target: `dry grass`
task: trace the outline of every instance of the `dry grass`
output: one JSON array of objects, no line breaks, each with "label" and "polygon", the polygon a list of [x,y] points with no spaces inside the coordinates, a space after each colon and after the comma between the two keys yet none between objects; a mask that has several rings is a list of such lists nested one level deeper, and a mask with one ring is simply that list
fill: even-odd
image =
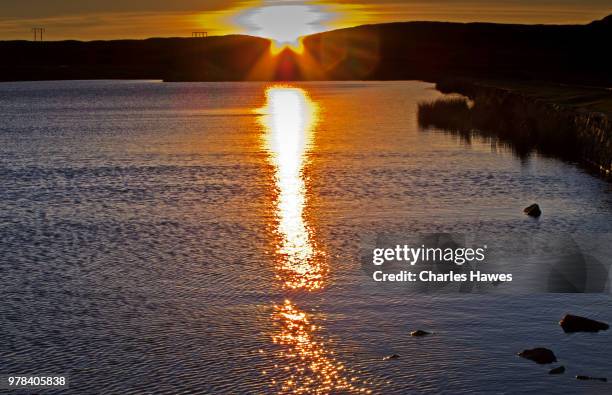
[{"label": "dry grass", "polygon": [[422,102],[418,104],[418,122],[421,127],[427,128],[432,127],[452,131],[465,131],[471,129],[471,111],[467,99],[463,98],[445,98],[430,102]]}]

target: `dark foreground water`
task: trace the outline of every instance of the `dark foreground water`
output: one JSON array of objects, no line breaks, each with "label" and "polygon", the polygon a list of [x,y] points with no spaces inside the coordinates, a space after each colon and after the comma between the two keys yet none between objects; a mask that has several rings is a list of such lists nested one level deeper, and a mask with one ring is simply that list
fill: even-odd
[{"label": "dark foreground water", "polygon": [[[612,333],[565,335],[556,323],[566,311],[612,322],[612,306],[605,269],[585,280],[587,285],[597,283],[595,294],[542,293],[546,288],[507,285],[504,292],[411,292],[404,287],[375,284],[359,254],[369,236],[387,232],[399,237],[434,232],[462,233],[478,243],[515,244],[502,262],[518,278],[549,272],[550,265],[529,254],[515,258],[525,244],[537,252],[540,244],[552,251],[569,246],[607,267],[612,249],[612,188],[569,164],[535,155],[521,160],[493,141],[465,141],[435,130],[419,131],[416,121],[416,102],[441,97],[429,84],[418,82],[360,83],[311,83],[286,86],[252,83],[176,84],[104,81],[97,82],[0,83],[0,374],[62,373],[71,375],[71,394],[210,393],[526,393],[612,393],[611,383],[575,381],[575,374],[612,377]],[[515,352],[537,346],[551,347],[568,371],[559,377],[546,374],[550,368],[516,357]],[[545,212],[538,222],[522,214],[522,208],[537,200]],[[408,333],[420,327],[436,334],[416,339]],[[400,354],[398,360],[382,361],[389,354]]]}]

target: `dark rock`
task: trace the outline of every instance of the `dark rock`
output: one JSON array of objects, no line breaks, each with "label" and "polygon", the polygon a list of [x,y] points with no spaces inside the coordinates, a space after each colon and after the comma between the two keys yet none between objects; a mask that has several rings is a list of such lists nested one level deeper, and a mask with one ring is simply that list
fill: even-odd
[{"label": "dark rock", "polygon": [[554,368],[549,371],[549,374],[563,374],[565,372],[565,368],[564,366],[561,366]]},{"label": "dark rock", "polygon": [[519,356],[533,361],[539,364],[546,364],[558,361],[557,360],[556,357],[552,351],[548,349],[539,347],[532,349],[528,349],[518,353]]},{"label": "dark rock", "polygon": [[387,356],[382,359],[384,360],[391,360],[398,359],[401,357],[397,354],[392,354],[394,355]]},{"label": "dark rock", "polygon": [[559,323],[565,332],[569,333],[576,332],[597,332],[601,330],[609,330],[609,325],[605,323],[597,321],[583,317],[567,314],[562,319]]},{"label": "dark rock", "polygon": [[420,337],[425,336],[430,334],[432,333],[425,331],[421,330],[418,330],[411,332],[410,335],[416,337]]},{"label": "dark rock", "polygon": [[524,213],[530,216],[534,217],[538,217],[543,213],[538,205],[538,204],[532,204],[524,209]]},{"label": "dark rock", "polygon": [[593,377],[582,375],[578,375],[577,374],[576,379],[581,380],[594,380],[598,381],[607,382],[607,378],[601,378]]}]

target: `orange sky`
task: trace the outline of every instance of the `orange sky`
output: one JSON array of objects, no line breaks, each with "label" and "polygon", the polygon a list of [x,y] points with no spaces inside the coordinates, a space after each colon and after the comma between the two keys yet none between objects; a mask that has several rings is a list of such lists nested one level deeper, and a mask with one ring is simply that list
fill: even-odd
[{"label": "orange sky", "polygon": [[368,23],[415,20],[484,21],[518,23],[585,23],[612,13],[612,7],[609,0],[512,0],[496,1],[474,0],[469,1],[453,0],[366,0],[310,1],[284,0],[96,0],[81,1],[65,0],[1,0],[0,5],[0,39],[31,39],[30,27],[45,26],[47,40],[76,39],[80,40],[180,36],[189,36],[194,30],[206,30],[212,35],[243,33],[258,35],[275,35],[283,37],[299,33],[307,33]]}]

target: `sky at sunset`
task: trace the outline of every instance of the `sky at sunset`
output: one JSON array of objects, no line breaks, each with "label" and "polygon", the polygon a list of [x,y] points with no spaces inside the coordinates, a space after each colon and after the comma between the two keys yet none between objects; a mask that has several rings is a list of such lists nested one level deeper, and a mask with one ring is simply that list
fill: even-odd
[{"label": "sky at sunset", "polygon": [[90,0],[84,1],[62,0],[1,0],[0,5],[0,40],[32,38],[31,27],[45,27],[45,40],[79,39],[84,40],[103,39],[190,36],[192,31],[208,31],[210,35],[244,33],[273,38],[282,41],[291,41],[296,36],[342,27],[371,23],[418,20],[457,21],[485,21],[511,23],[583,23],[602,18],[612,12],[611,0],[510,0],[498,1],[476,0],[467,1],[455,0],[371,0],[339,1],[251,0]]}]

